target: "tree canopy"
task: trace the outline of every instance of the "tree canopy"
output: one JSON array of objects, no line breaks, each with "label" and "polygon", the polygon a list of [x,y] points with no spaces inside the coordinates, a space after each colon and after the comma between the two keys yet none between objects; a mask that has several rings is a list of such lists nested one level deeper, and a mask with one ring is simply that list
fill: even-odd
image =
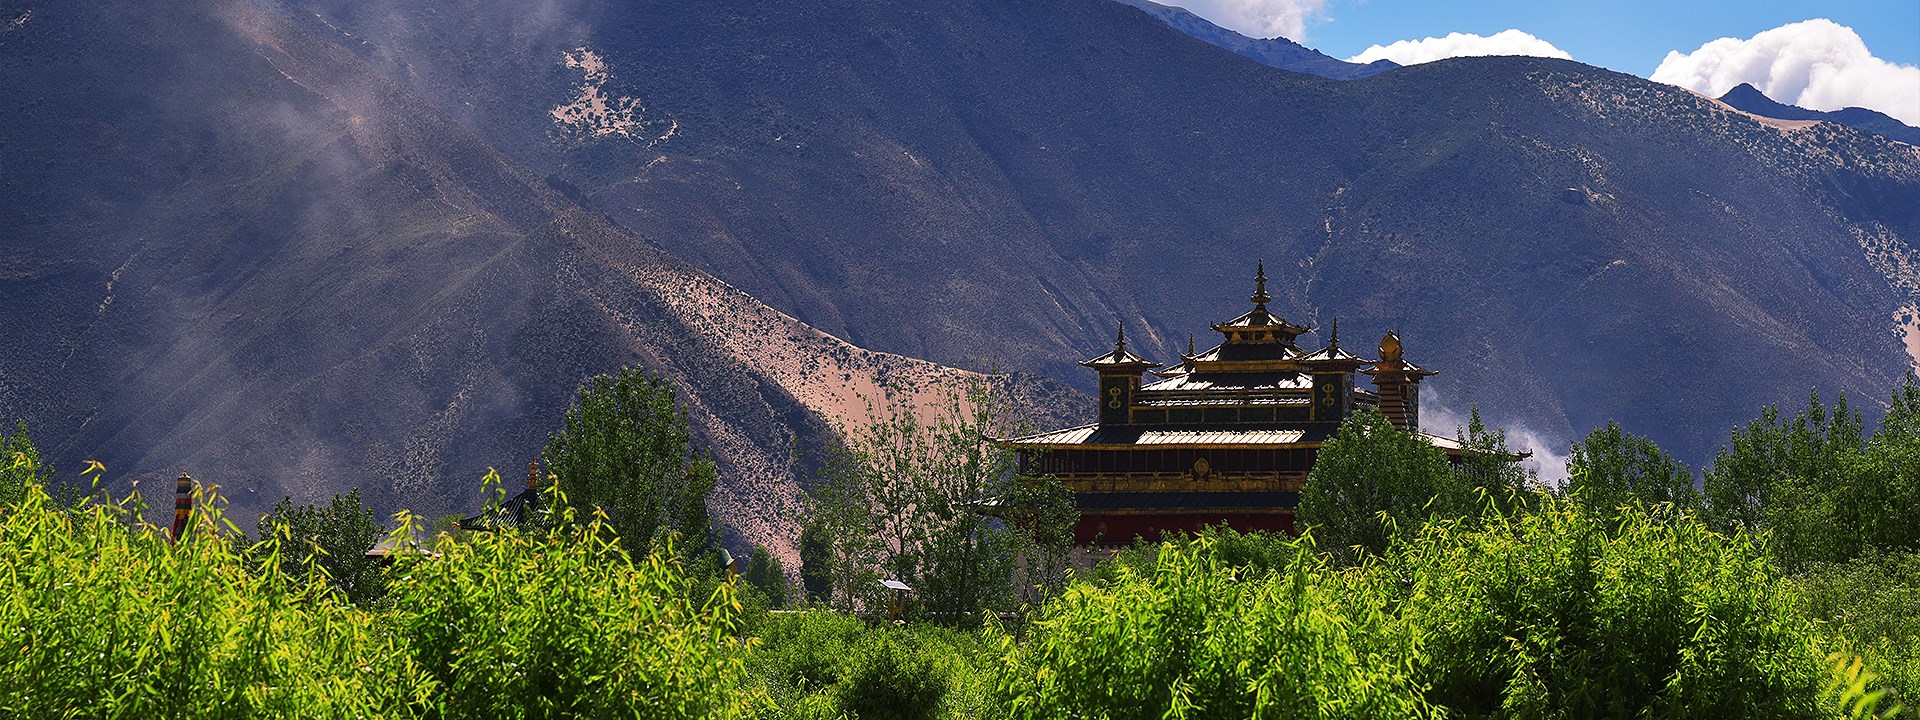
[{"label": "tree canopy", "polygon": [[257,522],[257,534],[262,540],[277,534],[281,539],[278,561],[280,571],[302,577],[316,569],[324,572],[328,582],[356,605],[368,605],[385,594],[387,583],[385,571],[378,562],[365,556],[383,537],[376,514],[365,506],[357,488],[344,495],[334,495],[330,503],[323,506],[294,504],[290,498],[284,498]]},{"label": "tree canopy", "polygon": [[1415,528],[1432,515],[1450,516],[1464,513],[1473,504],[1464,479],[1452,469],[1444,452],[1394,424],[1375,410],[1365,409],[1350,417],[1318,453],[1297,508],[1297,521],[1311,530],[1321,548],[1334,549],[1355,547],[1372,554],[1384,553],[1395,527]]},{"label": "tree canopy", "polygon": [[676,405],[676,392],[671,382],[635,366],[587,379],[567,413],[563,429],[550,437],[544,456],[546,467],[558,480],[565,503],[575,510],[576,519],[583,522],[597,511],[607,515],[607,522],[629,552],[644,554],[678,534],[682,549],[695,553],[708,543],[711,525],[705,500],[717,483],[716,466],[710,458],[694,451],[687,414]]},{"label": "tree canopy", "polygon": [[1666,503],[1681,511],[1697,511],[1701,506],[1701,497],[1694,484],[1694,475],[1688,467],[1647,438],[1624,431],[1617,423],[1610,421],[1605,427],[1594,431],[1571,447],[1566,492],[1597,514],[1606,515],[1635,502],[1647,505]]},{"label": "tree canopy", "polygon": [[[914,588],[924,609],[949,617],[1012,606],[1019,594],[1013,582],[1020,556],[1031,550],[1044,550],[1033,557],[1064,554],[1075,518],[1071,497],[1056,479],[1023,477],[1017,473],[1013,453],[992,438],[1009,435],[1015,422],[989,385],[979,382],[964,395],[952,396],[926,421],[907,409],[895,408],[862,431],[848,437],[846,450],[831,458],[813,492],[816,520],[802,540],[803,568],[809,595],[830,589],[839,589],[842,602],[877,603],[878,580],[894,578]],[[823,575],[818,561],[832,568]]]},{"label": "tree canopy", "polygon": [[1773,406],[1764,409],[1760,418],[1734,430],[1729,444],[1716,457],[1703,482],[1709,517],[1720,530],[1768,530],[1777,560],[1790,572],[1813,562],[1841,562],[1860,555],[1865,549],[1920,550],[1920,451],[1920,385],[1911,374],[1892,396],[1878,431],[1868,437],[1862,419],[1843,395],[1829,408],[1815,392],[1806,409],[1788,418]]}]

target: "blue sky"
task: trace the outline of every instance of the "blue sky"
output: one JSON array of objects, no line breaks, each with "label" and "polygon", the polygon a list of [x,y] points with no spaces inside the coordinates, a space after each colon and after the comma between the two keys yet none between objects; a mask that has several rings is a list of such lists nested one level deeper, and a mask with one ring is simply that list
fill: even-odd
[{"label": "blue sky", "polygon": [[1775,100],[1822,111],[1857,105],[1884,112],[1910,125],[1920,126],[1920,0],[1825,0],[1817,3],[1768,0],[1490,0],[1471,3],[1422,0],[1156,0],[1183,7],[1222,26],[1255,37],[1284,36],[1339,58],[1364,62],[1384,58],[1406,65],[1465,55],[1534,55],[1562,57],[1683,87],[1717,98],[1739,83],[1750,83]]},{"label": "blue sky", "polygon": [[1480,2],[1438,2],[1431,0],[1334,0],[1325,5],[1323,18],[1305,21],[1305,44],[1342,59],[1353,56],[1373,45],[1461,32],[1487,36],[1512,27],[1546,40],[1581,62],[1648,77],[1670,49],[1688,53],[1720,37],[1748,38],[1768,29],[1815,18],[1827,18],[1858,33],[1876,57],[1905,65],[1920,65],[1920,0],[1828,0],[1823,2],[1644,0],[1591,1],[1503,0]]}]

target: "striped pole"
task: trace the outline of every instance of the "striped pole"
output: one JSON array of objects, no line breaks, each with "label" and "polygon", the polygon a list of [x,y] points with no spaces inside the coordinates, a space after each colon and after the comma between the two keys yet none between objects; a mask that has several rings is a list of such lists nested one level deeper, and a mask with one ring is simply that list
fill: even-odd
[{"label": "striped pole", "polygon": [[171,533],[172,541],[177,543],[187,528],[193,507],[193,499],[192,495],[194,480],[191,476],[183,472],[177,480],[176,495],[176,502]]}]

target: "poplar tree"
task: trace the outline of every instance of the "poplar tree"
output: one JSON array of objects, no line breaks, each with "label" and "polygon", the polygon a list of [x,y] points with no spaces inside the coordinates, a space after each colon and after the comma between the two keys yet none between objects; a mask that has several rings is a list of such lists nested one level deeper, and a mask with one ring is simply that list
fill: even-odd
[{"label": "poplar tree", "polygon": [[1636,503],[1646,506],[1669,504],[1678,511],[1698,511],[1702,501],[1691,470],[1648,438],[1627,432],[1610,420],[1605,427],[1594,431],[1572,446],[1569,458],[1567,492],[1590,511],[1600,516],[1611,517],[1623,507]]},{"label": "poplar tree", "polygon": [[1458,516],[1474,507],[1464,476],[1453,471],[1444,452],[1396,425],[1375,410],[1364,409],[1347,419],[1318,453],[1296,511],[1298,523],[1310,529],[1321,549],[1357,548],[1364,553],[1378,554],[1384,552],[1396,528],[1414,531],[1431,516]]},{"label": "poplar tree", "polygon": [[379,562],[365,556],[383,537],[376,514],[364,504],[357,488],[344,495],[335,494],[327,505],[295,505],[289,497],[284,497],[257,522],[257,535],[263,540],[277,533],[282,537],[279,570],[295,577],[303,577],[316,570],[325,572],[330,584],[357,606],[369,606],[385,595],[387,590],[387,573]]},{"label": "poplar tree", "polygon": [[563,500],[575,510],[576,521],[585,522],[597,511],[602,512],[628,552],[639,556],[663,547],[676,534],[682,553],[689,556],[703,552],[710,543],[710,521],[705,500],[717,484],[716,466],[710,457],[694,451],[687,413],[678,407],[675,389],[669,381],[634,366],[614,374],[596,376],[586,381],[566,415],[563,430],[551,436],[543,457],[548,471],[557,477]]}]

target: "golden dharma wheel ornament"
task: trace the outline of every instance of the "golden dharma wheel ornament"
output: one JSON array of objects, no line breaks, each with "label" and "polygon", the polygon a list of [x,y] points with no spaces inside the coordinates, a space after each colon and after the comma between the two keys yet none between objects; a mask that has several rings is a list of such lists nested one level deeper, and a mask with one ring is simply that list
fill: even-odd
[{"label": "golden dharma wheel ornament", "polygon": [[1210,474],[1211,467],[1210,462],[1206,457],[1200,457],[1195,462],[1193,466],[1194,474],[1199,477],[1205,477]]}]

